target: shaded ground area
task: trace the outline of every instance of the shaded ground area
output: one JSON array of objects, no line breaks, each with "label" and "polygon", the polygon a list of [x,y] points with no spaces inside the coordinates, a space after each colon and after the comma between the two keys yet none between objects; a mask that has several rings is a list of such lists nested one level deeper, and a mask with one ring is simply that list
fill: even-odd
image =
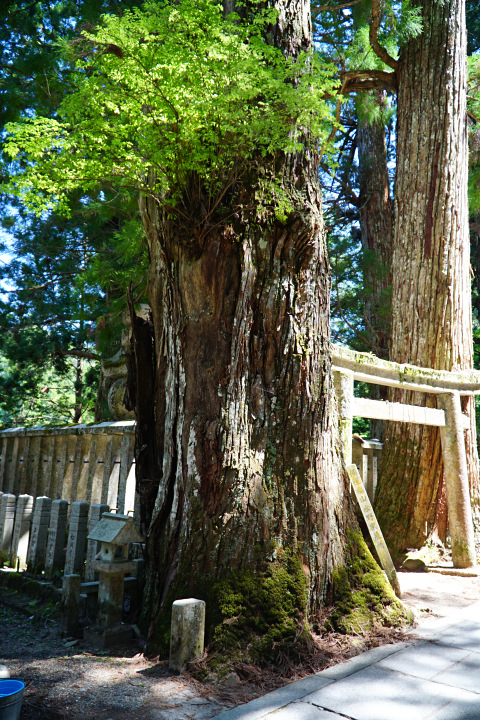
[{"label": "shaded ground area", "polygon": [[[114,654],[88,652],[79,641],[61,637],[53,607],[47,604],[42,606],[18,593],[0,589],[0,661],[7,665],[12,676],[25,680],[26,688],[21,720],[172,720],[209,720],[225,709],[243,703],[290,681],[342,661],[371,647],[404,638],[401,632],[385,630],[366,636],[346,637],[334,633],[318,639],[318,652],[309,661],[294,667],[285,661],[282,672],[263,671],[249,666],[238,666],[218,683],[201,684],[189,675],[172,676],[165,662],[148,661],[143,657],[140,646],[121,648]],[[453,615],[457,609],[480,599],[480,579],[476,577],[449,576],[432,573],[400,573],[399,578],[405,604],[411,606],[418,618]]]}]

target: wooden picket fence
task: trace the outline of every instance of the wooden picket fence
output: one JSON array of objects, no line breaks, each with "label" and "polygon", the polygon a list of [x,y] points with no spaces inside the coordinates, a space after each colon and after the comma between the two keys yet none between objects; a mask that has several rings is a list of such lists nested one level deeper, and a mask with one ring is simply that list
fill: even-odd
[{"label": "wooden picket fence", "polygon": [[93,504],[104,503],[122,513],[135,511],[134,445],[135,431],[135,421],[124,421],[87,425],[80,425],[58,428],[17,428],[0,431],[0,492],[18,495],[28,494],[33,497],[46,496],[54,500],[63,499],[69,502],[81,501]]}]

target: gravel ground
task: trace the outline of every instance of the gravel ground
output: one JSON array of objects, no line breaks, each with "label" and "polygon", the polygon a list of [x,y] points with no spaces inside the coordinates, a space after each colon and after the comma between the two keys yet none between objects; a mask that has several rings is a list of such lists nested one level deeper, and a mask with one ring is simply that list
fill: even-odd
[{"label": "gravel ground", "polygon": [[[0,589],[0,663],[6,664],[12,677],[18,677],[26,683],[25,699],[22,708],[21,720],[157,720],[209,720],[225,709],[243,703],[276,687],[328,665],[332,665],[373,646],[393,641],[402,637],[400,632],[385,631],[365,638],[330,635],[323,642],[321,663],[316,666],[295,667],[288,678],[250,668],[237,669],[225,678],[222,683],[203,685],[187,675],[175,676],[169,672],[167,663],[145,660],[140,646],[120,648],[114,652],[88,652],[80,641],[61,636],[53,608],[47,604],[43,606],[18,593]],[[453,615],[457,609],[480,599],[480,578],[443,575],[432,573],[399,573],[404,603],[412,608],[417,618]]]}]

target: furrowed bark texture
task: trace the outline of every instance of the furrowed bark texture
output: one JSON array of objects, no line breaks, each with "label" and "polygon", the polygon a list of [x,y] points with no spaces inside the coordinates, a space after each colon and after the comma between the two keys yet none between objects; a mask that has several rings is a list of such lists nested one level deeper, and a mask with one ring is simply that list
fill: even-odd
[{"label": "furrowed bark texture", "polygon": [[[379,357],[387,359],[389,354],[390,331],[391,271],[393,244],[393,217],[389,183],[387,150],[384,124],[378,123],[368,123],[359,119],[357,138],[359,173],[359,215],[362,245],[364,253],[365,317],[367,334]],[[385,422],[380,420],[370,420],[371,437],[384,441]],[[385,401],[389,395],[387,389],[372,384],[369,388],[369,397]],[[380,105],[386,102],[384,92],[377,92],[377,101]]]},{"label": "furrowed bark texture", "polygon": [[[337,430],[332,412],[333,388],[330,372],[329,305],[330,282],[315,158],[292,156],[278,158],[277,166],[295,210],[285,224],[276,221],[271,211],[262,220],[238,211],[231,222],[220,224],[204,237],[166,217],[159,198],[142,198],[141,213],[148,240],[150,257],[150,302],[155,336],[150,340],[143,327],[134,328],[134,346],[137,359],[137,482],[142,498],[142,523],[147,536],[145,616],[151,618],[151,635],[172,599],[193,596],[203,599],[207,589],[237,568],[263,573],[284,548],[301,559],[309,588],[309,610],[315,610],[325,599],[333,566],[343,560],[345,526],[351,517],[338,452]],[[278,3],[279,15],[275,42],[292,57],[310,43],[309,4],[303,0]],[[254,171],[250,183],[244,183],[243,207],[253,204],[257,177]],[[155,382],[141,402],[143,372],[148,379],[153,371]],[[150,357],[151,365],[141,370],[142,362]]]},{"label": "furrowed bark texture", "polygon": [[[393,263],[392,330],[390,359],[445,370],[472,368],[472,348],[467,191],[466,75],[464,0],[422,0],[424,32],[404,47],[399,58],[396,201]],[[398,549],[421,546],[428,537],[437,534],[444,540],[447,533],[447,517],[439,430],[431,427],[388,423],[376,502],[376,509],[386,537],[392,546]],[[465,432],[471,493],[476,504],[478,496],[478,466],[473,401],[468,399],[463,408],[471,417],[471,427]],[[425,396],[396,393],[392,399],[425,405]],[[436,402],[431,395],[426,402]]]}]

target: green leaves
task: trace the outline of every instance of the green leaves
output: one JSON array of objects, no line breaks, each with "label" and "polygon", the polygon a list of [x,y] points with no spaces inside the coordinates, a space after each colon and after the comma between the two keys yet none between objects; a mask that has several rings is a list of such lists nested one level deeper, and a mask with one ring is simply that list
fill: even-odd
[{"label": "green leaves", "polygon": [[62,100],[57,119],[36,118],[7,126],[7,153],[18,163],[15,175],[6,190],[18,196],[39,214],[54,206],[67,213],[68,195],[76,187],[87,193],[109,185],[133,188],[162,198],[163,203],[177,208],[194,174],[207,188],[211,198],[222,196],[228,188],[245,179],[253,157],[273,158],[276,152],[302,152],[307,145],[316,149],[327,137],[333,121],[323,96],[335,89],[330,70],[312,53],[301,53],[295,61],[283,57],[280,51],[264,40],[265,28],[276,20],[273,9],[255,11],[255,23],[244,24],[235,12],[223,18],[222,7],[214,0],[181,0],[173,6],[166,2],[146,2],[142,9],[127,10],[121,18],[105,15],[103,26],[94,33],[83,33],[90,50],[87,60],[79,59],[70,81],[75,89]]}]

